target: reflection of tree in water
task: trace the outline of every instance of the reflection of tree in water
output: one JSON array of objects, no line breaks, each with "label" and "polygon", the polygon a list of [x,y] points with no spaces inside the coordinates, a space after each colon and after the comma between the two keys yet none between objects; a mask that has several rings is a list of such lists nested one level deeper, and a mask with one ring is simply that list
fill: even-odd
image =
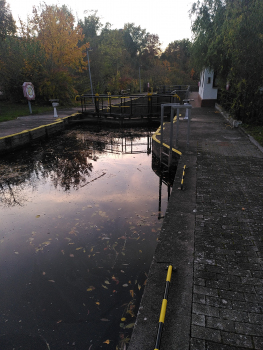
[{"label": "reflection of tree in water", "polygon": [[41,178],[50,179],[56,189],[59,186],[68,192],[72,187],[76,190],[82,185],[86,183],[87,176],[90,176],[93,166],[88,160],[89,152],[88,150],[83,149],[83,143],[74,137],[68,138],[66,134],[55,138],[44,144],[36,144],[29,148],[5,158],[1,163],[0,172],[0,201],[3,205],[8,206],[23,205],[28,199],[25,193],[26,188],[36,189],[37,181]]},{"label": "reflection of tree in water", "polygon": [[60,185],[66,192],[72,188],[77,189],[86,182],[86,177],[89,176],[92,171],[93,166],[88,161],[89,152],[83,148],[82,142],[73,138],[60,137],[58,145],[51,144],[43,154],[41,161],[41,175],[45,178],[49,177],[56,189]]},{"label": "reflection of tree in water", "polygon": [[43,178],[52,182],[55,188],[62,187],[66,192],[72,188],[77,190],[87,182],[87,178],[92,171],[93,166],[89,159],[97,161],[99,154],[103,153],[109,144],[115,146],[115,151],[121,152],[121,147],[120,140],[125,139],[131,141],[135,141],[149,134],[150,130],[138,129],[106,130],[102,130],[98,127],[91,130],[90,126],[87,126],[87,131],[82,125],[81,129],[71,130],[58,137],[54,137],[47,142],[37,143],[26,149],[4,158],[0,163],[0,203],[9,207],[11,206],[22,205],[28,200],[28,194],[24,191],[28,188],[35,189],[39,180]]}]

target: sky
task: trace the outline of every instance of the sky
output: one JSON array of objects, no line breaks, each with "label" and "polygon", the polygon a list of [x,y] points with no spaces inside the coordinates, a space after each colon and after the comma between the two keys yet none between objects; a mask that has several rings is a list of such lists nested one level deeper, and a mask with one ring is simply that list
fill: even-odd
[{"label": "sky", "polygon": [[[170,42],[186,38],[191,39],[191,21],[188,13],[194,0],[170,0],[162,2],[158,0],[145,1],[135,0],[130,1],[116,0],[109,1],[105,0],[86,1],[80,0],[44,0],[47,5],[57,4],[58,6],[67,5],[77,19],[82,19],[89,14],[83,11],[98,10],[97,16],[101,17],[101,21],[104,25],[107,21],[112,24],[111,29],[122,29],[125,23],[134,23],[152,34],[157,34],[162,44],[162,49],[166,48]],[[18,0],[8,0],[5,2],[9,3],[11,11],[15,20],[18,20],[19,16],[24,22],[29,14],[31,17],[33,5],[38,6],[41,1],[37,0],[28,0],[24,1]]]}]

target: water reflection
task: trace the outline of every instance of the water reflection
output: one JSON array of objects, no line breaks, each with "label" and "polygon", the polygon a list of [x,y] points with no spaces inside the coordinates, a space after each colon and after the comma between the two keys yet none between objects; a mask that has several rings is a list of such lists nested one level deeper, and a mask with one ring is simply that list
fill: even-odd
[{"label": "water reflection", "polygon": [[0,303],[2,314],[0,320],[0,349],[17,349],[124,349],[129,340],[144,287],[161,224],[160,216],[164,215],[167,200],[162,196],[162,214],[158,211],[160,200],[158,190],[159,178],[152,170],[150,131],[125,130],[125,132],[76,129],[54,139],[2,160],[0,177],[1,201],[0,223],[1,227],[0,246],[0,274],[1,278]]}]

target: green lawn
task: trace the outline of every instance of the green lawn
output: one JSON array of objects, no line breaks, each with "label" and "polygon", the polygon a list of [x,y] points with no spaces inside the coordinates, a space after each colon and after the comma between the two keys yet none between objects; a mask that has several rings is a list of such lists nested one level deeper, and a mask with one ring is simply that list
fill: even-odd
[{"label": "green lawn", "polygon": [[[13,103],[5,101],[0,101],[0,122],[11,120],[15,119],[20,116],[25,116],[30,115],[28,103]],[[34,115],[54,110],[50,103],[50,106],[43,106],[37,105],[33,100],[31,103],[32,110],[32,114]]]},{"label": "green lawn", "polygon": [[262,147],[263,145],[263,126],[255,126],[246,124],[242,124],[242,126],[248,134],[252,136]]}]

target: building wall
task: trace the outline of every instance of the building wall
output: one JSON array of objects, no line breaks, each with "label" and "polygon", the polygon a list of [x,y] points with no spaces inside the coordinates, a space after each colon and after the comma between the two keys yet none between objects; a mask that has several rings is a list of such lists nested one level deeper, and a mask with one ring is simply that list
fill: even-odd
[{"label": "building wall", "polygon": [[218,100],[217,99],[217,93],[218,89],[214,86],[214,72],[207,69],[205,69],[201,72],[200,77],[199,95],[202,102],[201,106],[205,105],[209,105],[209,104],[210,99],[212,104],[214,104],[214,101]]}]

